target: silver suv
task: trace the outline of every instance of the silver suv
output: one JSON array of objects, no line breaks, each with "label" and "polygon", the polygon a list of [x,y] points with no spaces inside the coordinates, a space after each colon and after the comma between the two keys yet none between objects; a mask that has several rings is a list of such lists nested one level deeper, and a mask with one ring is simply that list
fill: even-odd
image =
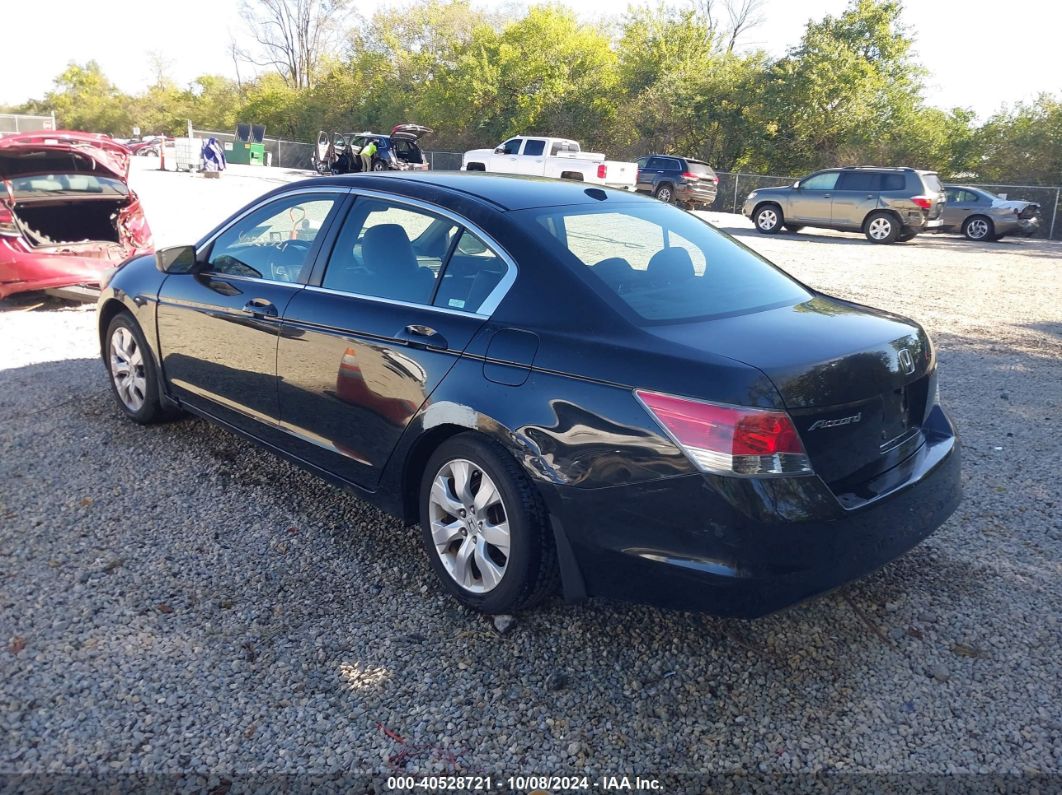
[{"label": "silver suv", "polygon": [[941,227],[946,195],[936,173],[909,168],[847,167],[816,172],[785,187],[757,189],[748,194],[743,206],[743,214],[752,220],[760,233],[773,234],[784,228],[794,233],[805,226],[809,226],[864,233],[872,243],[887,243],[908,241],[918,233]]}]

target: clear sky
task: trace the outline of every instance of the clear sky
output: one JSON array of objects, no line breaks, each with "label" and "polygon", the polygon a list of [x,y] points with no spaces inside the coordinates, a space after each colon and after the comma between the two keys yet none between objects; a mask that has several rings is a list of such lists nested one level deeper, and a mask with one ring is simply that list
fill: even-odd
[{"label": "clear sky", "polygon": [[[235,74],[226,50],[231,33],[241,32],[238,3],[227,0],[179,0],[175,2],[137,2],[117,4],[125,13],[83,0],[50,0],[44,4],[24,0],[7,0],[3,16],[5,67],[0,73],[0,103],[18,103],[43,94],[68,61],[98,60],[107,75],[125,91],[137,91],[151,80],[150,52],[167,59],[171,76],[182,85],[203,72]],[[984,118],[1004,104],[1031,98],[1041,91],[1062,91],[1062,68],[1058,53],[1062,5],[1061,0],[907,0],[904,20],[915,33],[919,59],[931,71],[926,85],[928,102],[942,107],[969,106]],[[777,56],[798,42],[806,21],[843,10],[847,0],[765,0],[764,23],[747,33],[741,43],[746,48],[760,47]],[[565,0],[587,20],[622,14],[624,0]],[[518,0],[474,0],[478,6],[489,8],[527,6]],[[376,6],[390,4],[391,0],[377,0]]]}]

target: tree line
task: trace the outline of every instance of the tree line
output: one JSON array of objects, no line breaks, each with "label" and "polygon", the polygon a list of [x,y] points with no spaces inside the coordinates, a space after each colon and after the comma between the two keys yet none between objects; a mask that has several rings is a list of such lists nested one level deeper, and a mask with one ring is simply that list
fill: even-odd
[{"label": "tree line", "polygon": [[[348,13],[345,0],[244,0],[253,29],[248,50],[232,43],[235,77],[207,74],[179,87],[159,68],[154,83],[136,95],[120,91],[94,62],[68,65],[45,95],[10,110],[30,113],[55,112],[62,126],[128,137],[135,125],[145,133],[181,134],[188,119],[199,129],[231,130],[239,120],[264,124],[271,136],[312,142],[319,131],[389,130],[396,123],[414,121],[436,130],[425,148],[456,150],[493,145],[516,133],[569,136],[614,158],[633,158],[649,152],[670,152],[703,159],[719,170],[794,175],[825,166],[874,163],[911,165],[977,181],[1057,185],[1062,179],[1062,102],[1051,94],[1003,108],[979,125],[970,109],[941,110],[924,102],[926,71],[916,60],[899,0],[852,0],[843,13],[807,23],[797,43],[779,58],[735,47],[744,28],[755,22],[756,0],[717,7],[718,0],[695,0],[687,6],[634,6],[616,23],[586,23],[563,5],[536,6],[521,14],[502,15],[473,8],[469,0],[413,0],[411,5],[378,9],[368,21]],[[268,70],[242,80],[239,65],[251,61]]]}]

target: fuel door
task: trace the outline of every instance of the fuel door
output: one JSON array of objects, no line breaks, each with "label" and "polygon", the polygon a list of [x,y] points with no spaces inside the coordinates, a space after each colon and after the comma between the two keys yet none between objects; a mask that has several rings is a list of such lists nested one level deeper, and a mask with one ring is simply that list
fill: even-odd
[{"label": "fuel door", "polygon": [[483,366],[484,377],[488,380],[500,384],[512,386],[521,386],[528,379],[538,347],[538,337],[533,333],[517,329],[505,328],[497,331],[491,336],[487,349]]}]

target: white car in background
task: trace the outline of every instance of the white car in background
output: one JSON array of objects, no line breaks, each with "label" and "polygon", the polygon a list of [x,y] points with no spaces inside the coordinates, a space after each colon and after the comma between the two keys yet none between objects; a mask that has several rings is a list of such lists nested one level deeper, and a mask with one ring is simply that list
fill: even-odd
[{"label": "white car in background", "polygon": [[463,155],[461,170],[511,174],[531,175],[573,180],[634,191],[637,179],[637,165],[631,162],[609,161],[603,153],[582,152],[578,141],[558,138],[529,136],[514,136],[494,149],[470,150]]}]

